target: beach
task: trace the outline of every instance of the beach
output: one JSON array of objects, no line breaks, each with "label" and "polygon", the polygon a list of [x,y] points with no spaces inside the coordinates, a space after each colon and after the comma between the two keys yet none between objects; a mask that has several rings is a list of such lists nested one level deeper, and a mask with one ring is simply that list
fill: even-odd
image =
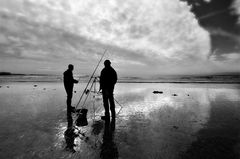
[{"label": "beach", "polygon": [[[117,83],[114,94],[117,115],[114,134],[111,142],[116,158],[125,159],[150,159],[154,158],[158,159],[199,158],[239,158],[240,108],[240,84],[195,83]],[[88,126],[78,128],[85,134],[74,139],[76,153],[72,153],[65,150],[66,143],[64,138],[64,134],[67,125],[66,116],[66,94],[62,82],[43,82],[35,81],[33,82],[5,82],[0,84],[0,119],[1,123],[0,134],[0,158],[14,158],[18,159],[37,158],[85,158],[96,159],[100,157],[103,151],[104,135],[104,122],[100,117],[104,112],[101,95],[97,94],[91,93],[85,106],[89,110],[88,115]],[[74,86],[74,93],[72,102],[74,106],[78,101],[86,83],[80,83]]]}]

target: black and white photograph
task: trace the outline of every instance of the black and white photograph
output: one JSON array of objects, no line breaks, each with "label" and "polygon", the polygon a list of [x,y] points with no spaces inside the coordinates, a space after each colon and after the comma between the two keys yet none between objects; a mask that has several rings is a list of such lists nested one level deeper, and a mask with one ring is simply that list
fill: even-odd
[{"label": "black and white photograph", "polygon": [[61,0],[0,0],[0,159],[7,159],[240,159],[240,0]]}]

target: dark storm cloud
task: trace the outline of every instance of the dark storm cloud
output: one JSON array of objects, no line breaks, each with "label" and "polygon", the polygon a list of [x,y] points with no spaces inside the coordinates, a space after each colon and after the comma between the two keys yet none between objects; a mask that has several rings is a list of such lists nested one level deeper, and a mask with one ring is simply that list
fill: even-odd
[{"label": "dark storm cloud", "polygon": [[240,53],[240,41],[238,37],[239,35],[240,37],[240,27],[238,24],[238,20],[239,18],[235,11],[233,6],[235,1],[233,0],[208,0],[210,1],[202,0],[182,0],[187,2],[192,5],[192,11],[196,16],[201,26],[202,26],[210,32],[211,37],[212,51],[215,51],[215,56],[216,54],[223,55],[221,54],[236,53]]}]

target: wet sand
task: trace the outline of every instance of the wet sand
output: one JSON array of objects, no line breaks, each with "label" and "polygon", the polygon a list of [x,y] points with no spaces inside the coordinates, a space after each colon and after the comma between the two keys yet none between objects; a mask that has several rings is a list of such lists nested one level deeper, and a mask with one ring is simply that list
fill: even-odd
[{"label": "wet sand", "polygon": [[[66,129],[66,107],[65,103],[66,97],[62,83],[32,82],[19,82],[15,83],[6,83],[0,84],[0,119],[1,123],[0,134],[0,158],[93,158],[104,158],[102,154],[109,152],[114,153],[113,156],[124,159],[129,159],[136,158],[140,159],[153,158],[159,159],[198,158],[239,158],[240,108],[240,85],[234,84],[180,84],[130,83],[120,83],[116,85],[115,98],[119,104],[116,103],[116,111],[119,112],[115,124],[115,130],[111,139],[110,146],[106,146],[105,141],[106,131],[104,121],[100,120],[100,116],[103,115],[102,101],[100,95],[91,96],[87,104],[89,110],[88,117],[88,126],[79,129],[86,135],[75,138],[75,147],[76,153],[70,153],[64,149],[66,145],[64,137],[64,132]],[[75,88],[73,103],[77,102],[85,84],[79,84]],[[164,92],[154,94],[153,91]]]}]

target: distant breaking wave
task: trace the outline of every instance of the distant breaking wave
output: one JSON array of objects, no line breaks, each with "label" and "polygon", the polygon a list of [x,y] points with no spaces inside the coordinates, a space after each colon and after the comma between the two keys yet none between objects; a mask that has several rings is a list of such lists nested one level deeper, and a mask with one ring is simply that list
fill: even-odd
[{"label": "distant breaking wave", "polygon": [[[145,78],[137,77],[120,77],[118,81],[118,83],[239,83],[240,85],[240,74],[233,74],[231,75],[197,75],[199,76],[190,75],[186,76],[169,75],[158,77]],[[10,74],[12,75],[4,75],[0,76],[0,83],[13,82],[60,82],[64,81],[62,75],[16,75]],[[75,76],[74,78],[79,80],[80,83],[84,83],[88,81],[90,77],[90,76],[85,75],[87,76]]]}]

